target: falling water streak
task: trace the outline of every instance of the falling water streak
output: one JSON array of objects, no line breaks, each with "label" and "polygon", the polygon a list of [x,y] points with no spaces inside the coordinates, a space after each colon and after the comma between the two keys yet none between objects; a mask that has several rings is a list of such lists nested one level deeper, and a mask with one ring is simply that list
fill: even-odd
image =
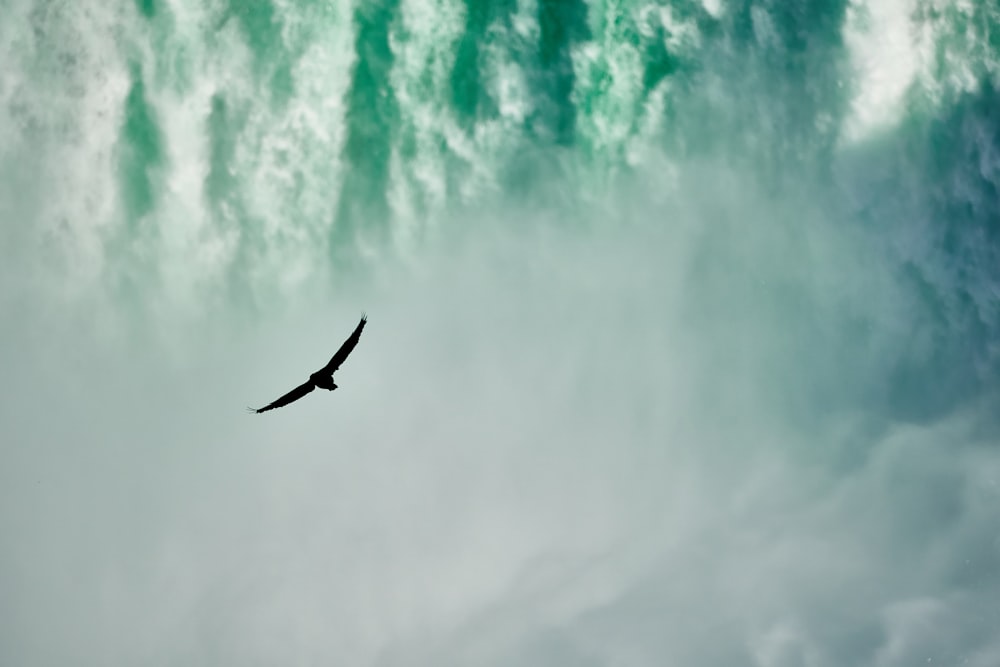
[{"label": "falling water streak", "polygon": [[[343,2],[142,0],[121,5],[7,0],[0,25],[0,332],[9,388],[0,410],[7,442],[0,452],[0,526],[13,547],[0,553],[0,589],[16,613],[0,627],[0,656],[42,656],[36,663],[205,663],[516,664],[871,664],[896,667],[932,659],[996,665],[996,420],[990,416],[1000,377],[1000,118],[1000,11],[989,3],[580,0],[390,0]],[[368,307],[373,321],[338,391],[261,422],[229,422],[226,411],[297,378],[342,322]]]}]

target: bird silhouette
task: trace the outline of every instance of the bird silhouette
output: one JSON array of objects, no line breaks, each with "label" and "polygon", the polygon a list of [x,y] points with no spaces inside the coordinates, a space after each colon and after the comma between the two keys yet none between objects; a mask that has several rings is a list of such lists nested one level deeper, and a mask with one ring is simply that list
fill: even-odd
[{"label": "bird silhouette", "polygon": [[303,397],[318,387],[333,391],[338,387],[333,381],[333,375],[354,349],[358,342],[362,331],[367,321],[366,315],[363,314],[359,323],[351,335],[340,347],[330,360],[324,367],[310,375],[309,380],[264,407],[257,409],[247,407],[248,411],[257,414],[287,405]]}]

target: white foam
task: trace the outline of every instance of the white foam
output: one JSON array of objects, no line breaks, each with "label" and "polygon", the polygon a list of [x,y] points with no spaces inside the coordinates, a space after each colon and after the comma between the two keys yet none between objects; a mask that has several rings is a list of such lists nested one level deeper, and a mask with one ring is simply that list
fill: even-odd
[{"label": "white foam", "polygon": [[857,91],[853,99],[851,114],[847,122],[844,139],[849,142],[858,141],[896,122],[904,110],[904,96],[917,74],[920,57],[912,16],[916,8],[916,0],[881,0],[870,2],[856,0],[849,6],[844,35],[850,54]]},{"label": "white foam", "polygon": [[647,159],[658,163],[662,156],[656,155],[656,137],[662,132],[665,111],[670,103],[671,88],[669,77],[661,81],[652,90],[645,90],[644,73],[648,65],[643,56],[654,40],[664,40],[663,47],[673,54],[696,48],[702,39],[696,24],[675,15],[671,8],[654,3],[646,3],[635,7],[623,17],[615,13],[619,8],[610,5],[603,14],[592,15],[593,41],[577,46],[573,53],[576,84],[574,99],[580,112],[577,127],[595,152],[612,166],[622,159],[634,167]]},{"label": "white foam", "polygon": [[922,4],[920,42],[921,48],[929,55],[922,60],[920,73],[921,85],[934,104],[945,101],[950,94],[977,91],[982,75],[991,77],[995,85],[1000,85],[1000,57],[991,46],[992,36],[1000,30],[1000,9],[993,3],[978,3],[971,0],[928,0],[927,4]]},{"label": "white foam", "polygon": [[2,142],[6,149],[26,160],[33,192],[24,196],[34,202],[30,224],[35,235],[27,250],[34,251],[39,241],[46,249],[44,281],[65,296],[79,295],[92,286],[103,268],[103,232],[112,219],[116,196],[115,147],[129,85],[126,69],[113,36],[129,22],[127,16],[110,7],[69,4],[50,4],[42,11],[5,13],[5,22],[16,36],[5,44],[5,75],[4,125],[18,130]]},{"label": "white foam", "polygon": [[702,0],[702,4],[705,10],[714,18],[718,18],[722,12],[722,0]]}]

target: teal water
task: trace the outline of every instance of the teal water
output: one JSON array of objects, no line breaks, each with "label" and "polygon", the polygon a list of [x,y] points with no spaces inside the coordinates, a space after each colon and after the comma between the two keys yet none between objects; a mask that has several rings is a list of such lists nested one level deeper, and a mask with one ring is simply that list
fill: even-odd
[{"label": "teal water", "polygon": [[[1000,9],[986,1],[497,0],[0,2],[0,361],[7,372],[0,416],[0,664],[729,665],[1000,665],[995,599],[1000,592],[1000,460],[996,412],[1000,360]],[[363,309],[371,320],[357,351],[337,377],[342,388],[252,420],[241,413],[297,385],[349,331]]]}]

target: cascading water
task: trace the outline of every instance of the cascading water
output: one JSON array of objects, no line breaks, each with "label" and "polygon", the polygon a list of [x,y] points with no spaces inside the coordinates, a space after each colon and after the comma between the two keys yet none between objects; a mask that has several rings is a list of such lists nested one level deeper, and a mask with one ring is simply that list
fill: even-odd
[{"label": "cascading water", "polygon": [[[1000,10],[993,2],[778,0],[333,0],[140,0],[124,2],[0,0],[0,429],[0,665],[755,665],[759,667],[940,664],[992,667],[1000,663],[1000,421]],[[331,395],[321,391],[268,415],[248,417],[242,407],[267,403],[308,377],[349,333],[362,309],[371,321]]]}]

